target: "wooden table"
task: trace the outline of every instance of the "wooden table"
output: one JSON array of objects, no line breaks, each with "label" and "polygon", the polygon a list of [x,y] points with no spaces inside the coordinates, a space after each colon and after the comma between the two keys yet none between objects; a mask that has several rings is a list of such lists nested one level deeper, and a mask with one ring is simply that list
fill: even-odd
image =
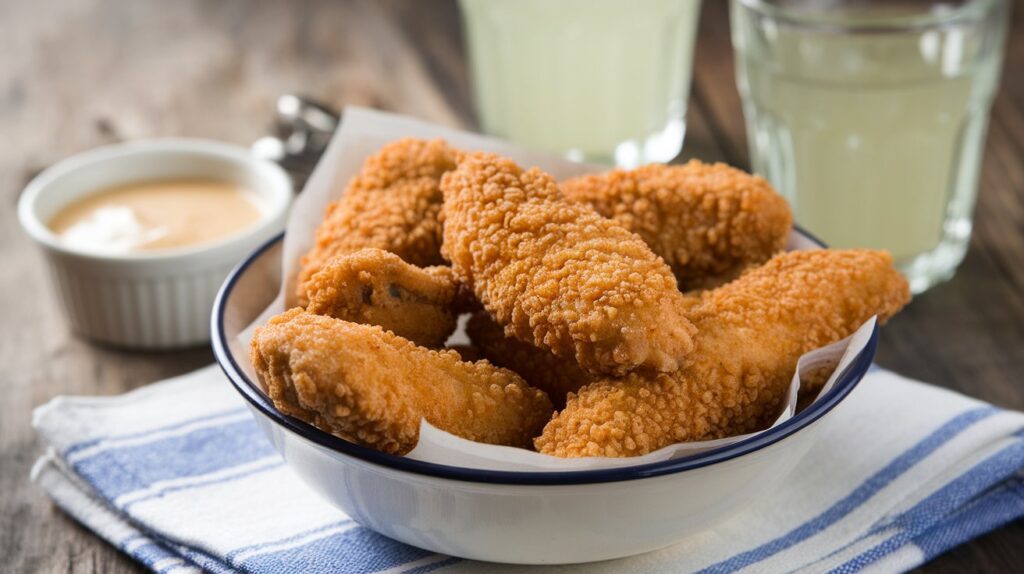
[{"label": "wooden table", "polygon": [[[14,207],[23,185],[42,167],[71,154],[125,138],[188,135],[248,144],[264,133],[277,95],[287,91],[303,92],[337,105],[359,104],[397,111],[456,126],[474,126],[457,10],[452,1],[358,2],[307,0],[288,2],[232,0],[75,0],[1,1],[0,6],[0,133],[5,135],[0,161],[0,320],[0,392],[0,571],[135,572],[139,567],[59,512],[28,479],[29,468],[42,449],[29,424],[31,409],[58,394],[114,395],[212,362],[208,348],[166,353],[130,353],[95,346],[69,334],[37,253],[17,225]],[[1018,5],[986,150],[974,236],[968,254],[955,279],[921,296],[883,331],[879,362],[904,374],[966,393],[1008,408],[1024,409],[1024,66],[1024,5]],[[725,1],[704,1],[685,155],[748,166],[742,115],[735,87]],[[1010,570],[1024,563],[1024,522],[1019,521],[950,552],[922,569],[933,572]]]}]

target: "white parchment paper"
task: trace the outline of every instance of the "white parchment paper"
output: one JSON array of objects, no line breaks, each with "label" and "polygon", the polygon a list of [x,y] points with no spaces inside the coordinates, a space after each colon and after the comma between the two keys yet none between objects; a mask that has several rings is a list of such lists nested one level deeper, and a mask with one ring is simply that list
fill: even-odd
[{"label": "white parchment paper", "polygon": [[[321,221],[328,204],[340,196],[348,180],[358,172],[364,160],[389,142],[405,137],[425,139],[443,138],[451,145],[459,149],[491,151],[507,156],[526,168],[537,166],[560,180],[578,175],[605,170],[604,166],[575,163],[554,155],[522,149],[501,140],[431,124],[417,119],[356,107],[346,107],[341,122],[322,158],[292,208],[284,240],[282,288],[277,297],[250,327],[240,334],[246,345],[254,327],[263,324],[272,316],[285,310],[287,295],[293,291],[298,258],[312,247],[315,230]],[[640,465],[695,454],[748,439],[757,433],[716,440],[672,445],[641,457],[564,459],[516,448],[482,444],[457,437],[422,421],[418,446],[405,456],[413,459],[469,468],[514,471],[553,471],[582,470]],[[800,360],[789,389],[787,404],[773,426],[792,418],[795,413],[801,372],[810,372],[824,364],[836,364],[834,372],[817,396],[822,396],[831,389],[839,375],[866,346],[876,321],[873,317],[849,338],[806,354]],[[793,234],[786,248],[793,250],[818,248],[815,244],[799,234]],[[448,343],[469,343],[461,327]]]}]

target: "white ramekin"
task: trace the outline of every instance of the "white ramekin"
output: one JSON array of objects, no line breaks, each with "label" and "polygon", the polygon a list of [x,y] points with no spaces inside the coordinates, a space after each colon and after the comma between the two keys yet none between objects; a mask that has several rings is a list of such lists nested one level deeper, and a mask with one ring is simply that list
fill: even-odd
[{"label": "white ramekin", "polygon": [[[202,344],[209,340],[209,317],[217,290],[232,268],[255,248],[283,230],[293,192],[290,179],[278,165],[252,156],[246,148],[210,141],[183,139],[169,139],[132,142],[100,148],[59,162],[33,179],[21,195],[18,206],[19,219],[26,232],[41,246],[60,299],[73,329],[91,339],[118,346],[143,349],[170,349]],[[265,217],[252,227],[218,241],[186,248],[112,255],[91,253],[62,242],[46,225],[58,210],[79,198],[106,188],[138,181],[170,178],[207,178],[237,182],[262,196]]]}]

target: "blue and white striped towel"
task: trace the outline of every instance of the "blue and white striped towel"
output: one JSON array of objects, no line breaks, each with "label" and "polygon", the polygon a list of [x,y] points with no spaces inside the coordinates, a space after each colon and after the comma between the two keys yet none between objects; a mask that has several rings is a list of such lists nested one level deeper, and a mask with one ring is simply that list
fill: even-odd
[{"label": "blue and white striped towel", "polygon": [[292,475],[257,429],[245,406],[217,369],[212,367],[114,398],[57,398],[35,411],[35,425],[51,448],[35,467],[33,477],[66,512],[154,572],[355,572],[520,572],[648,572],[901,571],[1024,514],[1024,414],[1002,410],[961,395],[905,379],[876,368],[828,418],[821,437],[786,485],[733,519],[670,548],[634,558],[572,567],[530,568],[477,563],[434,554],[387,539],[361,527],[308,490]]}]

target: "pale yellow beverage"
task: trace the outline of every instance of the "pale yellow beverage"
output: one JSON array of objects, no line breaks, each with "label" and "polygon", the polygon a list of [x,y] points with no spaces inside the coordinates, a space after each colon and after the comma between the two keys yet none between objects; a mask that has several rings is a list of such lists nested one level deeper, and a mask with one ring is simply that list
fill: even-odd
[{"label": "pale yellow beverage", "polygon": [[802,4],[734,0],[732,17],[740,88],[743,94],[753,170],[766,176],[790,201],[798,223],[832,246],[889,249],[917,292],[951,275],[965,253],[970,231],[988,115],[999,74],[1005,17],[1002,0],[976,0],[958,8],[946,3],[946,14],[929,2],[866,2],[797,14],[750,9],[750,5],[768,6]]},{"label": "pale yellow beverage", "polygon": [[685,114],[691,79],[694,44],[700,0],[460,0],[463,16],[478,114],[484,131],[528,147],[562,153],[573,159],[615,163],[625,166],[672,159],[680,151],[685,131]]}]

